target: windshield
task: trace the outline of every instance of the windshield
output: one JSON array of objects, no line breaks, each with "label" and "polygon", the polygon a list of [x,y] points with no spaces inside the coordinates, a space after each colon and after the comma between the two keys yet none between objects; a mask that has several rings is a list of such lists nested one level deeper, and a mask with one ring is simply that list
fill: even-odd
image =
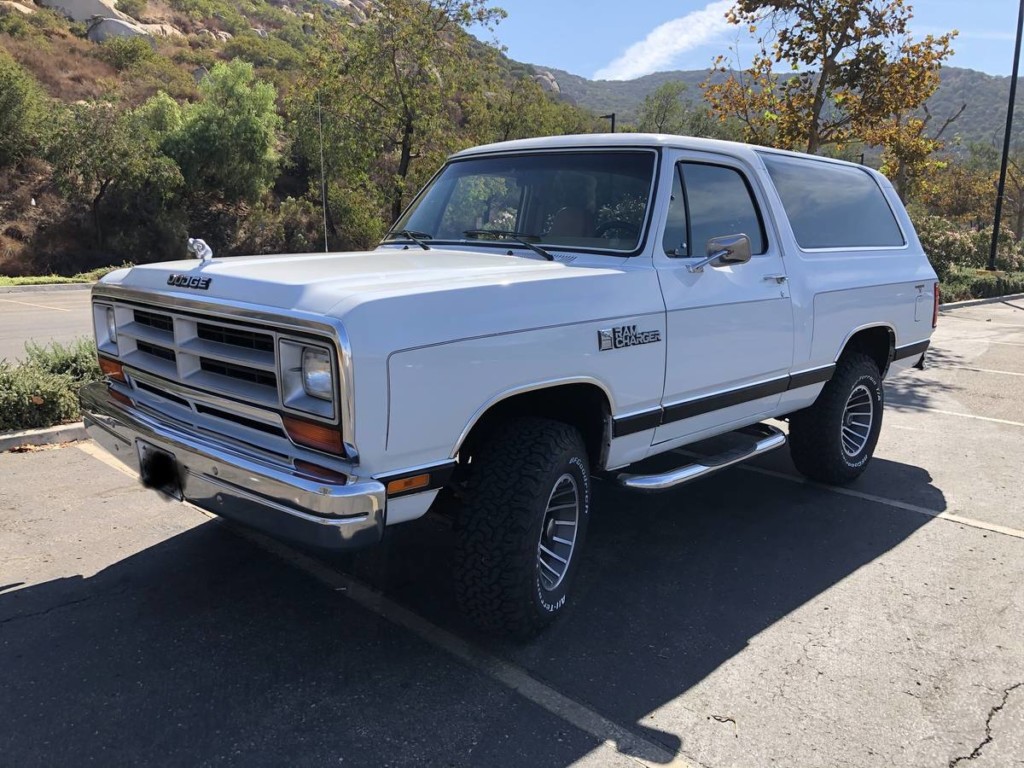
[{"label": "windshield", "polygon": [[515,239],[555,247],[631,253],[641,245],[652,186],[656,157],[653,151],[604,151],[474,157],[452,162],[439,174],[395,225],[387,239],[408,239],[407,232],[435,243],[446,242],[501,243],[504,247],[515,246]]}]

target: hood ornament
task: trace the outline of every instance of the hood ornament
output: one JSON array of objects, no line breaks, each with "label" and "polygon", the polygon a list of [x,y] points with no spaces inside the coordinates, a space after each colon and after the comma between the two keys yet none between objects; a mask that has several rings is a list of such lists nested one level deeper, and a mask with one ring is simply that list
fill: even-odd
[{"label": "hood ornament", "polygon": [[187,250],[190,258],[199,259],[204,263],[213,259],[213,251],[204,240],[196,238],[189,238],[187,242]]}]

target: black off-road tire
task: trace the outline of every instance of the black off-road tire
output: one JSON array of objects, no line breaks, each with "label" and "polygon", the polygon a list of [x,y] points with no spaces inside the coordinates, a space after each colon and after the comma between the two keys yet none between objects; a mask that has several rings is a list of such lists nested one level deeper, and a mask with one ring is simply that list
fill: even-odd
[{"label": "black off-road tire", "polygon": [[[575,428],[559,422],[536,418],[521,418],[502,424],[473,452],[471,478],[454,527],[455,538],[454,581],[456,596],[463,611],[485,630],[524,639],[534,636],[565,611],[586,533],[591,493],[588,458],[583,439]],[[554,529],[548,508],[554,493],[565,494],[573,483],[577,494],[575,535],[563,577],[555,586],[549,573],[543,581],[538,560],[542,535],[547,536]],[[572,514],[569,509],[557,514]]]},{"label": "black off-road tire", "polygon": [[[792,415],[789,422],[789,441],[791,457],[797,469],[810,479],[827,484],[842,485],[851,482],[863,472],[871,459],[881,430],[884,396],[881,374],[876,362],[869,356],[860,352],[848,352],[840,358],[834,375],[826,384],[813,405]],[[860,449],[853,451],[849,442],[844,449],[843,427],[851,424],[847,406],[856,391],[863,400],[865,391],[870,395],[871,423],[862,445],[859,437],[851,445]]]}]

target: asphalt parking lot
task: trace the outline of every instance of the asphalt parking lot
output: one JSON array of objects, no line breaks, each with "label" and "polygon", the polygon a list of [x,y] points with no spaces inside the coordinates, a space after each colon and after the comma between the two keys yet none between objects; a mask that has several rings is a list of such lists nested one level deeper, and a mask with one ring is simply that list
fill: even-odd
[{"label": "asphalt parking lot", "polygon": [[64,344],[92,333],[92,324],[90,312],[90,292],[87,285],[61,288],[37,290],[11,289],[0,288],[0,360],[14,361],[24,356],[25,339],[30,338],[41,344],[55,341]]},{"label": "asphalt parking lot", "polygon": [[479,635],[457,615],[447,577],[451,533],[440,520],[428,519],[395,528],[381,548],[341,558],[315,558],[209,519],[194,508],[162,500],[95,454],[89,442],[0,457],[0,763],[21,766],[151,764],[526,766],[606,765],[793,766],[1024,766],[1024,300],[944,311],[926,372],[910,372],[888,382],[885,421],[875,460],[858,482],[840,491],[802,482],[783,450],[662,496],[642,497],[603,484],[599,490],[573,612],[533,644],[516,645]]}]

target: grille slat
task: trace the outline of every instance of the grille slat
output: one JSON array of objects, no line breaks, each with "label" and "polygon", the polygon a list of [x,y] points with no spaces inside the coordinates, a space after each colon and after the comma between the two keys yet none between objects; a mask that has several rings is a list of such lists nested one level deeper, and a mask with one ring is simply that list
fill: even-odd
[{"label": "grille slat", "polygon": [[173,319],[167,315],[136,309],[133,313],[135,323],[168,332],[173,332]]},{"label": "grille slat", "polygon": [[206,372],[263,386],[277,388],[277,378],[273,373],[231,363],[218,361],[203,357],[200,361],[200,369]]},{"label": "grille slat", "polygon": [[176,354],[174,350],[168,348],[137,339],[136,344],[138,351],[172,362],[176,362]]},{"label": "grille slat", "polygon": [[198,322],[196,328],[198,338],[228,346],[238,347],[271,353],[274,351],[274,341],[272,336],[256,332],[231,327],[217,326],[206,323]]}]

